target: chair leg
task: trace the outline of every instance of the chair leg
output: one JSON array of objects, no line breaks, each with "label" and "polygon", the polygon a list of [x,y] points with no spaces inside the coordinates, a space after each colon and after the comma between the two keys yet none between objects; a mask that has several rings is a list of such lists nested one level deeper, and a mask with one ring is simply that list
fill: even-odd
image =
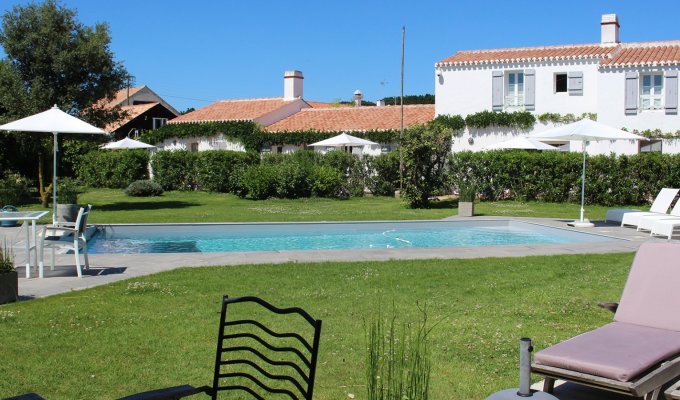
[{"label": "chair leg", "polygon": [[543,388],[543,392],[549,393],[553,393],[555,380],[556,379],[552,378],[545,377],[544,382]]},{"label": "chair leg", "polygon": [[79,242],[78,238],[74,238],[74,250],[76,262],[77,272],[78,278],[82,278],[82,270],[80,261],[79,246]]},{"label": "chair leg", "polygon": [[661,389],[660,387],[653,390],[653,391],[646,394],[645,393],[644,400],[658,400],[660,393]]},{"label": "chair leg", "polygon": [[55,267],[55,262],[56,264],[55,257],[55,251],[56,251],[55,247],[52,247],[51,256],[51,270],[54,271]]},{"label": "chair leg", "polygon": [[84,261],[85,265],[85,269],[88,270],[90,269],[89,262],[88,252],[87,243],[85,239],[83,239],[82,249],[83,251]]}]

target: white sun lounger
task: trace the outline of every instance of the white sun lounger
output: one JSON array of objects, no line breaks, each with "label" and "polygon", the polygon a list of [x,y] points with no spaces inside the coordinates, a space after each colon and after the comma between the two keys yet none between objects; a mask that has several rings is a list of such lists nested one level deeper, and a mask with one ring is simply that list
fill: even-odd
[{"label": "white sun lounger", "polygon": [[657,235],[666,236],[668,240],[671,240],[673,233],[676,228],[680,228],[680,218],[671,219],[656,220],[651,229],[651,236]]},{"label": "white sun lounger", "polygon": [[[621,221],[621,226],[629,225],[638,226],[641,217],[651,215],[666,215],[670,206],[680,189],[662,188],[652,204],[649,212],[638,211],[628,212],[623,211]],[[608,220],[616,220],[613,218],[605,218]],[[607,214],[609,214],[608,210]]]},{"label": "white sun lounger", "polygon": [[650,231],[655,222],[659,220],[676,219],[680,219],[680,201],[677,201],[673,208],[669,214],[662,214],[644,215],[639,217],[637,228],[637,231],[646,230]]}]

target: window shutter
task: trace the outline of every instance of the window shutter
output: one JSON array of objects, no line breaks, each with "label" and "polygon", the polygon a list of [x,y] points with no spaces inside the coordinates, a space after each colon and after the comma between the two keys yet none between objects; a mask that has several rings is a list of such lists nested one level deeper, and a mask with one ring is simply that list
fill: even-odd
[{"label": "window shutter", "polygon": [[568,89],[569,95],[576,95],[580,96],[583,95],[583,71],[572,71],[568,73]]},{"label": "window shutter", "polygon": [[674,71],[665,71],[665,110],[666,114],[678,114],[678,70]]},{"label": "window shutter", "polygon": [[503,108],[503,71],[492,71],[492,111],[501,111]]},{"label": "window shutter", "polygon": [[524,104],[526,110],[535,110],[535,70],[531,69],[525,69],[524,72],[524,81],[525,93]]},{"label": "window shutter", "polygon": [[638,91],[639,89],[638,78],[639,80],[637,71],[627,71],[625,75],[625,114],[629,115],[633,115],[637,114],[638,108]]}]

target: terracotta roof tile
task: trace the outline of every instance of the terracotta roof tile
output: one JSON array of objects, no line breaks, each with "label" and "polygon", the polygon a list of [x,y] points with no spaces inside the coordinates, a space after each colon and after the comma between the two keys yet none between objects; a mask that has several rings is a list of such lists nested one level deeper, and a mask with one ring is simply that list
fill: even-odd
[{"label": "terracotta roof tile", "polygon": [[546,46],[540,47],[515,48],[484,50],[470,50],[460,51],[452,56],[438,62],[436,66],[446,66],[480,64],[488,64],[505,62],[539,61],[585,59],[590,58],[603,58],[612,52],[617,47],[603,46],[599,44],[586,44],[584,45]]},{"label": "terracotta roof tile", "polygon": [[281,98],[268,98],[264,99],[221,100],[207,106],[180,116],[167,123],[175,124],[180,123],[207,122],[238,121],[252,121],[285,105],[291,103]]},{"label": "terracotta roof tile", "polygon": [[114,123],[108,125],[103,129],[108,132],[112,132],[119,128],[123,126],[135,118],[159,104],[161,103],[149,103],[133,105],[126,105],[120,107],[121,111],[125,112],[126,116],[120,120]]},{"label": "terracotta roof tile", "polygon": [[[287,118],[267,127],[267,131],[274,132],[305,130],[328,131],[359,131],[382,130],[392,130],[400,128],[400,107],[396,106],[361,107],[305,109]],[[404,107],[404,125],[408,126],[426,123],[434,119],[435,113],[434,105],[409,105]]]},{"label": "terracotta roof tile", "polygon": [[665,65],[680,65],[680,41],[666,41],[664,42],[654,42],[626,43],[622,44],[612,56],[601,61],[601,67],[631,67]]},{"label": "terracotta roof tile", "polygon": [[353,107],[353,105],[349,104],[331,103],[321,102],[309,101],[305,101],[310,107],[315,108],[338,108],[349,107]]}]

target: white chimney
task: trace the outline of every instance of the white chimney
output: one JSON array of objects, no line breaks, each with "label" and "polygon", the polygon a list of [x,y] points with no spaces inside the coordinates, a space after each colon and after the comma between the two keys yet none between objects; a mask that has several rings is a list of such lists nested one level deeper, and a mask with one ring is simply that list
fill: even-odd
[{"label": "white chimney", "polygon": [[378,100],[377,99],[376,106],[381,107],[381,106],[385,106],[385,101],[381,99],[382,100]]},{"label": "white chimney", "polygon": [[355,107],[360,107],[361,105],[363,96],[361,91],[357,89],[354,93],[354,99]]},{"label": "white chimney", "polygon": [[303,95],[303,75],[301,71],[294,70],[290,70],[284,72],[284,100],[288,101],[290,100],[301,99]]},{"label": "white chimney", "polygon": [[620,25],[616,14],[603,14],[601,21],[601,44],[606,45],[611,45],[619,43],[619,29]]}]

